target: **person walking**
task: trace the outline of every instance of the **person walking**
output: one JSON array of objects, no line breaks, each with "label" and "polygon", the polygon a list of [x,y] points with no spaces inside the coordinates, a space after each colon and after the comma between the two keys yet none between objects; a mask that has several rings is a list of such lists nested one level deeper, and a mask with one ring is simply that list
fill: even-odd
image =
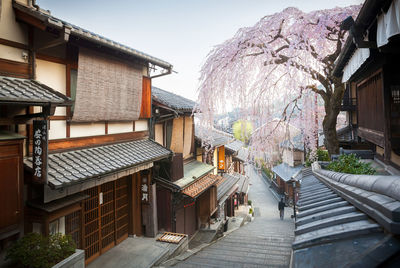
[{"label": "person walking", "polygon": [[280,219],[283,220],[284,216],[284,210],[285,204],[283,196],[278,204],[278,208],[280,213]]}]

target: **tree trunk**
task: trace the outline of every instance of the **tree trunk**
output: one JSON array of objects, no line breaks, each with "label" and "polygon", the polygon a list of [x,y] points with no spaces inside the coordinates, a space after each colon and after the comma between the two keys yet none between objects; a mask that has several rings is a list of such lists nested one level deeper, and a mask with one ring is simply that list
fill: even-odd
[{"label": "tree trunk", "polygon": [[344,86],[339,80],[337,84],[335,80],[335,89],[333,94],[329,97],[328,101],[325,101],[325,116],[323,122],[323,130],[325,138],[325,146],[329,153],[329,155],[335,154],[339,154],[339,144],[336,131],[337,117],[341,109],[341,105],[344,93]]}]

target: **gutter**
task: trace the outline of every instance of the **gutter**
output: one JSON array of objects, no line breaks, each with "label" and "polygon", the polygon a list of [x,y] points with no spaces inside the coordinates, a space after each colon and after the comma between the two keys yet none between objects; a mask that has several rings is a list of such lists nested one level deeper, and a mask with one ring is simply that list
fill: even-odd
[{"label": "gutter", "polygon": [[71,27],[70,33],[75,36],[82,38],[101,45],[139,58],[154,64],[165,69],[170,73],[172,72],[172,67],[173,67],[170,63],[146,54],[137,50],[124,45],[120,44],[109,39],[63,21],[48,14],[46,14],[39,10],[35,7],[30,7],[17,2],[13,1],[13,8],[14,8],[35,18],[41,21],[47,26],[60,30],[64,27]]}]

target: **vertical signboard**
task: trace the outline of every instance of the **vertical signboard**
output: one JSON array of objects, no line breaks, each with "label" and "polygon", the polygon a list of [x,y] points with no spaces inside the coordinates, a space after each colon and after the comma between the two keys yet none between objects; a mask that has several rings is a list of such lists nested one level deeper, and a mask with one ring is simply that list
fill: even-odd
[{"label": "vertical signboard", "polygon": [[148,204],[150,200],[150,188],[149,175],[147,174],[141,174],[141,200],[142,204]]},{"label": "vertical signboard", "polygon": [[221,170],[225,170],[225,150],[224,146],[222,146],[218,148],[218,169]]},{"label": "vertical signboard", "polygon": [[33,120],[33,150],[32,154],[33,166],[33,180],[38,183],[47,183],[47,168],[48,146],[48,125],[47,120]]}]

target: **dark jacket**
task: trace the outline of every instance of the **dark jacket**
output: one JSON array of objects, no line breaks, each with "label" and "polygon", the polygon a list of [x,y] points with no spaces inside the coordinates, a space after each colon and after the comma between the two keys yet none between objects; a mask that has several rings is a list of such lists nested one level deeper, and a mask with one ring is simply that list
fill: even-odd
[{"label": "dark jacket", "polygon": [[281,201],[278,203],[278,208],[279,210],[283,210],[285,206],[285,203]]}]

